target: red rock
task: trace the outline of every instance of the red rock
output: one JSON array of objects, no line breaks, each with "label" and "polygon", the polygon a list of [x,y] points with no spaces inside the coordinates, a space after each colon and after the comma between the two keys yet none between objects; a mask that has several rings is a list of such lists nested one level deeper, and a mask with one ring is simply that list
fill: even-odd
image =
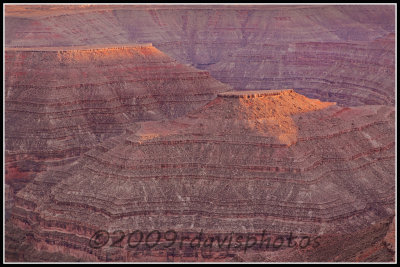
[{"label": "red rock", "polygon": [[144,5],[34,6],[10,6],[5,9],[6,47],[37,46],[54,46],[152,42],[155,46],[178,60],[209,71],[213,77],[232,86],[238,90],[248,90],[286,88],[295,88],[301,93],[312,98],[336,102],[340,105],[349,106],[368,104],[385,104],[394,105],[395,85],[395,5],[317,5],[301,6],[291,5],[281,6],[277,5],[193,6]]},{"label": "red rock", "polygon": [[[254,261],[272,253],[277,261],[322,261],[367,260],[378,254],[378,261],[388,259],[383,245],[374,247],[377,239],[382,240],[388,229],[388,224],[378,226],[383,219],[392,218],[395,212],[394,139],[394,106],[366,106],[344,109],[336,105],[305,97],[291,90],[270,92],[229,92],[221,94],[207,105],[180,118],[170,120],[136,123],[125,133],[108,139],[87,152],[71,166],[55,168],[39,175],[15,196],[15,207],[12,212],[10,222],[8,235],[7,255],[16,255],[13,241],[18,239],[11,233],[21,231],[33,238],[20,241],[25,246],[35,248],[36,252],[28,254],[27,261],[37,253],[56,252],[85,261],[214,261],[243,260]],[[190,249],[175,248],[175,252],[161,247],[151,249],[141,246],[137,249],[129,249],[125,239],[121,244],[124,248],[111,248],[107,245],[98,249],[89,248],[90,237],[101,228],[109,232],[120,230],[127,234],[137,229],[147,234],[155,229],[163,233],[169,230],[192,237],[202,231],[210,235],[223,235],[233,232],[234,236],[252,234],[260,241],[263,230],[275,237],[293,234],[315,238],[320,236],[322,244],[320,248],[301,250],[277,250],[255,249],[244,255],[239,248],[228,255],[222,250],[212,250],[210,258]],[[336,254],[337,244],[352,246],[347,251]]]},{"label": "red rock", "polygon": [[[323,261],[338,262],[395,261],[395,114],[395,5],[228,6],[102,5],[5,5],[5,126],[5,183],[5,255],[7,261],[265,261],[304,262]],[[188,240],[181,240],[181,246],[149,248],[142,244],[136,249],[127,248],[127,235],[122,241],[123,248],[107,246],[97,249],[90,246],[90,239],[98,229],[108,230],[114,241],[122,231],[126,234],[139,229],[146,235],[153,230],[176,230],[180,238],[193,238],[203,229],[209,238],[233,235],[234,239],[249,234],[259,242],[265,229],[274,240],[293,234],[319,240],[319,246],[303,248],[239,248],[226,251],[215,247],[211,251],[190,249]],[[246,92],[228,91],[230,87],[215,80],[210,76]],[[164,235],[160,241],[164,244],[168,242]],[[296,88],[281,91],[275,88]],[[180,63],[169,56],[196,68]]]},{"label": "red rock", "polygon": [[228,90],[229,86],[223,84],[210,77],[207,72],[198,70],[178,62],[149,44],[142,45],[74,47],[56,48],[22,48],[6,49],[5,106],[6,182],[13,185],[14,189],[18,190],[38,172],[44,171],[49,166],[57,166],[69,163],[96,144],[108,138],[126,132],[126,126],[136,121],[174,118],[185,114],[215,98],[217,93]]}]

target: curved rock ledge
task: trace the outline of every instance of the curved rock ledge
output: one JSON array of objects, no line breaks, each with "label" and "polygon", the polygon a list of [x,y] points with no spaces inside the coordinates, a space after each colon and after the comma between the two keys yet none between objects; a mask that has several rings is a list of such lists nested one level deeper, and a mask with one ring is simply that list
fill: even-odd
[{"label": "curved rock ledge", "polygon": [[[395,212],[394,108],[387,106],[342,107],[302,96],[293,90],[251,93],[251,98],[235,97],[246,94],[233,92],[224,93],[200,109],[180,118],[162,121],[136,123],[122,135],[110,138],[87,152],[72,165],[50,170],[39,175],[15,196],[15,207],[11,212],[10,223],[33,238],[23,241],[38,253],[54,251],[86,261],[158,261],[173,260],[220,261],[245,259],[252,261],[266,257],[283,260],[336,260],[367,260],[374,256],[381,260],[389,260],[392,254],[385,244],[391,239],[385,236]],[[175,252],[161,247],[151,249],[141,246],[130,250],[124,242],[121,248],[90,248],[88,244],[92,235],[102,228],[111,233],[120,230],[127,234],[137,229],[149,234],[153,229],[164,232],[172,229],[191,238],[202,231],[210,235],[221,235],[233,232],[237,235],[252,234],[260,241],[263,230],[275,237],[293,234],[315,238],[319,236],[323,244],[315,250],[268,250],[257,248],[245,255],[239,249],[227,253],[218,249],[212,252],[212,258],[203,257],[198,250],[185,250],[176,248]],[[350,247],[351,255],[337,255],[333,250],[341,242]],[[18,238],[8,231],[8,241]],[[7,255],[13,255],[13,247],[7,247]],[[169,240],[161,239],[159,244],[165,244]]]},{"label": "curved rock ledge", "polygon": [[167,119],[181,116],[205,104],[214,98],[218,92],[229,90],[229,86],[223,84],[212,78],[208,73],[180,63],[157,49],[150,42],[145,44],[101,45],[62,47],[44,47],[6,48],[5,53],[5,117],[6,181],[17,191],[38,172],[44,171],[48,167],[69,163],[101,141],[125,132],[127,126],[138,121]]},{"label": "curved rock ledge", "polygon": [[186,6],[134,5],[95,5],[93,6],[6,6],[5,11],[5,20],[6,24],[5,43],[7,47],[29,47],[74,46],[137,43],[150,42],[155,46],[180,61],[208,71],[217,79],[232,86],[237,90],[252,90],[286,88],[294,88],[307,97],[336,102],[341,106],[370,105],[395,105],[395,5],[312,5],[308,6],[280,5],[256,5],[208,6],[190,5]]}]

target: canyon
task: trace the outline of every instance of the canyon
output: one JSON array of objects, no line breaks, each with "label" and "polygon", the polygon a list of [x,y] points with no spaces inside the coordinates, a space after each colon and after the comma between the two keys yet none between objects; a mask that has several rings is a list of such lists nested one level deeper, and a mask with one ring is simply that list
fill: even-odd
[{"label": "canyon", "polygon": [[[396,252],[396,94],[395,5],[106,5],[5,5],[4,94],[4,161],[5,261],[10,262],[394,262]],[[221,247],[221,239],[230,236],[235,241],[242,240],[240,246]],[[192,240],[200,235],[205,238],[203,247],[192,247]],[[295,247],[285,243],[293,237]],[[171,234],[178,238],[171,247]],[[304,248],[303,240],[310,240]]]},{"label": "canyon", "polygon": [[150,43],[179,61],[207,71],[218,80],[232,86],[237,90],[255,90],[262,89],[295,88],[303,95],[325,101],[333,101],[344,106],[380,104],[394,105],[395,85],[395,28],[394,6],[386,5],[312,5],[308,6],[244,5],[231,6],[219,5],[184,5],[180,6],[156,5],[125,5],[51,6],[11,6],[6,8],[5,22],[6,26],[5,41],[7,47],[98,45],[120,43]]}]

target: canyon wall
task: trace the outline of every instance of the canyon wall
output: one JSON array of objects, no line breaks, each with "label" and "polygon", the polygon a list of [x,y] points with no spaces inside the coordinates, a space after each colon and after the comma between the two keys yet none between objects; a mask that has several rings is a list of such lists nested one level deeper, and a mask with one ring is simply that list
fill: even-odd
[{"label": "canyon wall", "polygon": [[213,77],[240,90],[274,89],[279,88],[295,88],[304,95],[327,101],[333,101],[344,106],[351,106],[367,104],[385,104],[394,105],[395,75],[395,28],[394,5],[344,5],[276,6],[272,5],[256,6],[239,5],[235,6],[182,6],[88,5],[86,6],[7,6],[5,20],[6,28],[6,47],[44,46],[61,46],[121,43],[142,43],[151,42],[156,47],[182,62],[190,64],[197,68],[208,70]]},{"label": "canyon wall", "polygon": [[[15,255],[15,240],[22,240],[17,246],[29,246],[36,251],[61,253],[85,261],[163,261],[172,260],[221,261],[247,259],[253,260],[264,259],[269,250],[254,248],[244,256],[239,252],[212,251],[210,259],[189,248],[187,252],[174,248],[183,255],[175,255],[176,251],[161,246],[151,249],[143,245],[130,249],[125,238],[119,247],[113,247],[108,244],[100,248],[90,247],[90,238],[99,230],[128,233],[138,230],[148,234],[154,230],[165,233],[169,230],[191,237],[202,231],[210,235],[229,234],[254,234],[259,241],[264,230],[273,236],[294,234],[298,236],[320,237],[321,246],[316,250],[274,250],[288,257],[277,260],[356,260],[351,256],[360,255],[360,260],[367,258],[364,254],[379,240],[383,240],[395,212],[394,107],[378,105],[346,108],[300,95],[293,90],[274,90],[276,91],[234,92],[221,93],[210,103],[180,118],[162,121],[137,122],[120,135],[106,140],[87,152],[71,166],[58,167],[40,174],[14,197],[15,204],[8,227],[22,229],[25,239],[9,230],[7,254]],[[339,243],[347,248],[349,255],[335,258],[328,256],[334,254]],[[382,248],[380,259],[390,260],[390,251]],[[366,234],[370,235],[358,243],[350,237],[361,238]],[[166,245],[169,240],[163,237],[158,244]]]},{"label": "canyon wall", "polygon": [[6,182],[12,185],[14,190],[18,190],[37,173],[45,170],[50,166],[59,166],[70,163],[93,146],[110,137],[124,133],[127,126],[137,121],[168,119],[181,116],[201,106],[216,97],[216,94],[230,89],[230,87],[212,78],[207,71],[201,71],[181,63],[161,52],[150,44],[143,45],[126,45],[77,47],[7,48],[5,54],[5,130]]},{"label": "canyon wall", "polygon": [[[295,6],[261,5],[178,6],[156,5],[5,5],[5,12],[5,236],[6,261],[352,261],[393,261],[395,252],[395,16],[395,5],[323,5]],[[202,232],[211,238],[232,235],[235,239],[252,235],[258,243],[264,239],[264,232],[276,240],[294,235],[319,241],[306,248],[296,247],[251,247],[244,251],[243,247],[192,249],[189,240]],[[146,236],[156,230],[163,234],[156,247],[142,243],[135,247],[130,247],[130,234],[138,229]],[[100,247],[93,247],[93,238],[105,231],[110,233],[110,239]],[[163,246],[171,242],[166,233],[175,230],[181,240],[173,247]]]}]

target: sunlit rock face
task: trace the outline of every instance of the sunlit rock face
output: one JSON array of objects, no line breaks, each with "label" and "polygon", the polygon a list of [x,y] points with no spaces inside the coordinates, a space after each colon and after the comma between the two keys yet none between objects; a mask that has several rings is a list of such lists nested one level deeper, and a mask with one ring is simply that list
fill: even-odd
[{"label": "sunlit rock face", "polygon": [[[20,230],[8,232],[7,255],[19,255],[15,251],[16,247],[31,247],[25,258],[37,257],[37,253],[52,252],[86,261],[164,261],[168,260],[225,261],[236,260],[257,261],[307,261],[364,260],[378,253],[379,259],[388,260],[391,256],[383,242],[389,242],[385,236],[395,211],[394,206],[394,107],[384,106],[341,107],[331,103],[310,99],[291,90],[243,92],[233,91],[223,93],[203,107],[182,117],[170,120],[133,123],[125,133],[107,140],[87,152],[71,166],[55,168],[38,176],[15,196],[15,205],[8,227]],[[241,250],[226,254],[215,250],[211,260],[191,251],[184,255],[173,257],[170,250],[160,246],[152,250],[143,246],[133,249],[127,248],[126,238],[121,244],[124,248],[112,248],[108,245],[96,249],[89,246],[91,236],[100,229],[110,232],[122,231],[126,234],[138,229],[146,233],[157,230],[163,233],[172,230],[191,237],[202,231],[209,234],[255,234],[259,240],[263,231],[275,236],[294,234],[320,238],[321,245],[314,249],[285,248],[274,251],[254,248],[245,253]],[[337,253],[337,246],[348,246],[347,253]],[[17,237],[21,231],[31,238]],[[376,250],[368,250],[376,244]]]},{"label": "sunlit rock face", "polygon": [[57,166],[72,162],[80,155],[96,144],[108,138],[125,132],[126,126],[137,121],[166,119],[181,116],[201,106],[216,97],[217,93],[231,88],[212,78],[207,71],[201,71],[178,62],[150,44],[144,45],[28,48],[6,49],[5,104],[5,116],[6,182],[12,184],[17,191],[36,173],[43,171],[49,166]]},{"label": "sunlit rock face", "polygon": [[249,90],[287,88],[295,88],[301,93],[309,97],[338,103],[343,106],[351,106],[367,104],[394,104],[395,76],[395,18],[394,5],[341,5],[281,6],[147,6],[90,5],[86,6],[11,6],[6,8],[6,47],[43,46],[54,46],[142,42],[150,42],[178,60],[209,71],[213,77],[232,86],[238,90]]},{"label": "sunlit rock face", "polygon": [[[395,249],[395,5],[226,6],[107,5],[5,5],[5,191],[5,256],[7,261],[281,261],[394,261]],[[202,232],[211,237],[243,238],[241,247],[202,249],[192,248],[189,241]],[[129,246],[129,234],[136,230],[143,232],[160,231],[159,245],[152,248],[143,243],[134,248]],[[107,244],[96,248],[92,242],[97,230],[109,231],[111,237]],[[169,229],[178,233],[174,247],[165,247],[170,241]],[[258,243],[244,251],[247,236],[254,236]],[[287,238],[293,234],[298,246],[288,247]],[[304,237],[310,238],[311,244],[305,248],[298,247]],[[126,234],[118,246],[111,246],[122,234]],[[283,246],[274,247],[279,237],[284,239]],[[262,240],[266,241],[262,247],[257,244]]]}]

